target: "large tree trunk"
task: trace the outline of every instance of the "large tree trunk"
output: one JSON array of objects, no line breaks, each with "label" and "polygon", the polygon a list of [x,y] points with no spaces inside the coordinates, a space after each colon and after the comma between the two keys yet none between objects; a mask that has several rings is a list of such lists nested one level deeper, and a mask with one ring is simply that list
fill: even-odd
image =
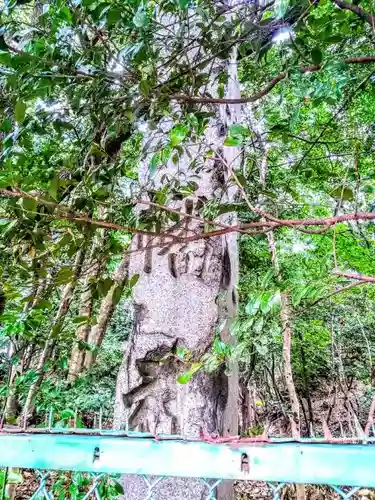
[{"label": "large tree trunk", "polygon": [[[115,425],[120,428],[197,437],[202,433],[213,434],[238,434],[238,392],[237,369],[232,366],[233,378],[229,381],[223,369],[213,374],[198,371],[187,384],[178,384],[177,377],[186,370],[185,364],[172,355],[179,346],[189,351],[192,361],[199,361],[204,353],[208,352],[214,339],[219,321],[233,314],[236,304],[237,256],[237,241],[234,235],[198,240],[185,245],[174,244],[131,254],[128,274],[139,273],[140,278],[133,291],[134,307],[134,326],[118,377],[115,413]],[[222,142],[221,127],[210,126],[205,141],[218,150],[217,159],[206,165],[208,169],[200,172],[200,179],[193,178],[200,185],[196,193],[181,203],[181,225],[187,235],[202,232],[202,224],[188,217],[192,214],[196,214],[200,195],[212,200],[218,192],[218,168],[226,177],[223,184],[228,187],[228,164],[232,170],[239,166],[239,148],[218,148]],[[160,482],[153,490],[153,500],[195,500],[208,497],[207,486],[198,480],[169,478]],[[138,476],[126,476],[124,480],[127,500],[144,500],[147,490],[143,478]],[[221,120],[225,126],[239,120],[239,106],[224,107],[221,111]],[[235,62],[232,61],[227,95],[234,98],[239,95]],[[177,167],[172,162],[165,169],[175,175],[177,170],[189,176],[189,160],[186,154]],[[234,499],[232,486],[225,485],[219,493],[221,499]],[[140,235],[133,240],[133,250],[146,247],[149,241]],[[223,340],[230,341],[228,323],[222,331]],[[235,224],[237,218],[229,214],[224,222]],[[226,298],[224,305],[220,299],[225,290]],[[229,188],[228,199],[234,195],[233,189]],[[164,243],[153,239],[150,244]]]}]

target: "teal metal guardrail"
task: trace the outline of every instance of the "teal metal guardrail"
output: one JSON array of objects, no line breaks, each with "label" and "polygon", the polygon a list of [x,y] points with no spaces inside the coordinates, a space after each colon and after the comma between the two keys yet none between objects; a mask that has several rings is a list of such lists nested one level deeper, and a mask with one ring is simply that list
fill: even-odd
[{"label": "teal metal guardrail", "polygon": [[[73,429],[29,429],[24,432],[5,428],[0,431],[0,466],[33,469],[46,472],[39,472],[40,478],[39,489],[29,498],[54,498],[48,490],[46,481],[51,470],[86,472],[92,475],[92,484],[84,499],[93,494],[100,499],[98,486],[106,474],[136,474],[144,478],[146,489],[145,499],[152,499],[153,492],[164,478],[173,477],[200,478],[207,486],[207,499],[215,499],[215,489],[222,480],[232,480],[263,481],[269,484],[274,499],[278,499],[283,485],[287,483],[297,483],[329,485],[345,499],[353,496],[360,487],[375,488],[375,444],[372,438],[362,442],[351,440],[328,443],[318,439],[295,442],[291,440],[274,440],[258,438],[220,438],[207,441],[195,441],[176,436],[155,436],[131,432],[79,430]],[[338,485],[350,487],[349,491],[342,490]],[[149,477],[159,477],[151,483]]]},{"label": "teal metal guardrail", "polygon": [[371,444],[331,444],[315,442],[288,442],[282,441],[254,442],[244,439],[225,443],[203,442],[183,439],[170,436],[151,437],[147,434],[124,434],[111,431],[102,431],[101,435],[68,433],[0,433],[0,465],[8,467],[61,470],[114,474],[115,473],[160,476],[199,477],[219,479],[244,480],[291,483],[321,484],[375,487],[375,446]]}]

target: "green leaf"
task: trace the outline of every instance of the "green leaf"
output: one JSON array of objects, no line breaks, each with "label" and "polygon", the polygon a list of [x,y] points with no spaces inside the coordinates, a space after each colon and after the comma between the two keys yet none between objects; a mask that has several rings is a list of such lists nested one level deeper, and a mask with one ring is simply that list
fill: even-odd
[{"label": "green leaf", "polygon": [[183,384],[187,384],[190,380],[192,378],[193,374],[189,372],[185,372],[185,373],[179,376],[178,377],[177,379],[178,383]]},{"label": "green leaf", "polygon": [[39,299],[34,307],[34,309],[52,309],[52,303],[47,300],[43,299]]},{"label": "green leaf", "polygon": [[289,6],[290,0],[276,0],[274,4],[274,13],[277,19],[278,18],[283,18],[287,11]]},{"label": "green leaf", "polygon": [[26,212],[34,213],[36,212],[37,204],[37,200],[28,198],[23,198],[19,200],[19,203]]},{"label": "green leaf", "polygon": [[187,9],[189,4],[189,0],[178,0],[179,5],[181,9],[185,10]]},{"label": "green leaf", "polygon": [[52,326],[51,338],[54,339],[58,337],[62,329],[62,325],[63,326],[61,322],[58,322]]},{"label": "green leaf", "polygon": [[71,419],[69,418],[74,418],[75,414],[73,410],[69,409],[65,409],[60,413],[59,418],[62,420]]},{"label": "green leaf", "polygon": [[237,178],[242,187],[246,186],[246,185],[247,182],[245,177],[242,173],[238,172],[237,171],[236,176]]},{"label": "green leaf", "polygon": [[113,283],[113,280],[110,278],[106,278],[101,280],[100,281],[98,284],[98,292],[100,296],[104,296],[107,294],[111,287]]},{"label": "green leaf", "polygon": [[184,359],[185,355],[186,352],[184,347],[177,347],[176,352],[177,357],[182,360]]},{"label": "green leaf", "polygon": [[280,291],[277,291],[270,299],[269,301],[270,311],[274,312],[279,310],[281,302],[281,296]]},{"label": "green leaf", "polygon": [[256,314],[256,313],[259,309],[260,305],[260,299],[259,297],[255,297],[250,299],[245,307],[245,311],[248,315],[252,316]]},{"label": "green leaf", "polygon": [[26,111],[26,105],[22,100],[18,100],[16,104],[14,113],[15,115],[15,119],[19,124],[23,122],[25,117]]},{"label": "green leaf", "polygon": [[9,133],[12,129],[12,123],[10,119],[6,118],[7,119],[4,119],[1,125],[1,130],[2,132]]},{"label": "green leaf", "polygon": [[187,384],[191,379],[194,374],[202,368],[202,362],[195,362],[193,363],[192,363],[189,370],[178,377],[177,380],[180,384]]},{"label": "green leaf", "polygon": [[139,279],[140,275],[137,273],[138,274],[134,274],[129,281],[129,285],[131,289],[132,288],[135,286]]},{"label": "green leaf", "polygon": [[175,147],[176,146],[183,142],[189,130],[187,125],[178,125],[174,127],[173,127],[169,134],[170,136],[171,145]]},{"label": "green leaf", "polygon": [[122,290],[123,291],[121,286],[117,286],[113,293],[113,302],[116,306],[118,304],[121,299],[122,294]]},{"label": "green leaf", "polygon": [[0,37],[0,50],[3,51],[8,51],[9,49],[7,43],[5,42],[4,35],[1,34]]},{"label": "green leaf", "polygon": [[242,142],[241,138],[237,138],[229,136],[224,140],[224,146],[235,146],[233,147],[239,146],[243,143]]},{"label": "green leaf", "polygon": [[333,198],[337,199],[341,199],[345,201],[351,201],[354,199],[354,195],[353,190],[347,187],[339,186],[338,186],[329,193]]},{"label": "green leaf", "polygon": [[148,95],[151,88],[150,85],[149,81],[146,79],[142,79],[140,82],[139,86],[140,90],[144,96],[146,96]]},{"label": "green leaf", "polygon": [[333,35],[324,39],[325,42],[330,43],[340,43],[343,39],[344,38],[340,35]]},{"label": "green leaf", "polygon": [[140,5],[136,13],[133,18],[133,22],[136,27],[140,28],[146,26],[148,23],[148,18],[147,14],[144,9],[143,5]]},{"label": "green leaf", "polygon": [[76,316],[72,321],[73,324],[80,324],[80,325],[89,323],[90,321],[90,317],[88,316]]},{"label": "green leaf", "polygon": [[66,284],[72,281],[74,276],[73,272],[71,268],[67,266],[63,266],[58,272],[55,279],[55,283],[58,285]]},{"label": "green leaf", "polygon": [[229,135],[232,137],[245,137],[249,135],[249,131],[248,128],[240,124],[232,124],[229,128]]},{"label": "green leaf", "polygon": [[267,293],[263,293],[260,297],[260,309],[263,314],[267,314],[269,312],[270,308],[270,299],[272,296],[272,292],[265,292]]},{"label": "green leaf", "polygon": [[60,365],[63,370],[67,370],[69,366],[69,361],[67,356],[63,356],[60,361]]},{"label": "green leaf", "polygon": [[72,19],[72,14],[68,7],[64,6],[59,11],[60,17],[69,24],[72,24],[73,18]]},{"label": "green leaf", "polygon": [[273,13],[269,10],[266,10],[263,15],[261,20],[263,21],[273,17]]},{"label": "green leaf", "polygon": [[323,55],[320,49],[318,48],[313,48],[311,52],[311,57],[314,64],[319,65],[321,64],[323,57]]},{"label": "green leaf", "polygon": [[161,160],[160,156],[160,152],[156,152],[151,159],[149,166],[149,170],[151,178],[153,178],[154,177]]},{"label": "green leaf", "polygon": [[116,24],[117,22],[121,20],[122,16],[122,10],[119,8],[112,8],[114,9],[110,9],[107,14],[107,24],[108,26],[112,26]]},{"label": "green leaf", "polygon": [[124,494],[124,489],[122,485],[118,482],[115,480],[113,480],[114,484],[114,488],[117,494],[122,495]]}]

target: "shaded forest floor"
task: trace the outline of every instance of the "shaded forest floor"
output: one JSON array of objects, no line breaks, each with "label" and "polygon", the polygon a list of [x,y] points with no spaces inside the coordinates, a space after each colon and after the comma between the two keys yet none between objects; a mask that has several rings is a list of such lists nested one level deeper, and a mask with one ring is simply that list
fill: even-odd
[{"label": "shaded forest floor", "polygon": [[[270,487],[266,483],[260,482],[247,482],[236,483],[237,500],[248,500],[252,499],[257,500],[269,500],[273,498],[272,491]],[[338,493],[334,492],[331,488],[324,486],[306,485],[306,500],[326,500],[324,499],[334,500],[343,498]],[[355,494],[351,498],[355,500],[375,500],[375,491],[370,489],[362,488]],[[284,500],[293,500],[297,498],[294,485],[289,485],[282,489],[281,498]]]}]

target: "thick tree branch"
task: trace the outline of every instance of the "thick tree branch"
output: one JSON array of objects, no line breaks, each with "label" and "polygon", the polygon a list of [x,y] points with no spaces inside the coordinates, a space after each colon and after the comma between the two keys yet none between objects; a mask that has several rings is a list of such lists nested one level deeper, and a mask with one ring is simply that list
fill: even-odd
[{"label": "thick tree branch", "polygon": [[[166,212],[171,213],[178,215],[182,218],[188,219],[192,219],[207,225],[215,226],[223,228],[227,228],[232,227],[227,224],[224,224],[219,221],[216,221],[199,217],[192,214],[185,213],[180,210],[160,204],[145,200],[139,199],[141,200],[137,200],[137,203],[152,207],[157,208]],[[242,229],[238,229],[238,232],[247,234],[247,231]]]},{"label": "thick tree branch", "polygon": [[[18,190],[12,191],[0,189],[0,197],[33,199],[39,203],[48,207],[52,208],[58,212],[57,214],[40,214],[55,219],[67,220],[74,222],[81,222],[109,229],[118,230],[138,234],[142,234],[156,237],[159,236],[167,237],[176,243],[186,243],[198,240],[219,236],[233,232],[245,232],[250,235],[266,233],[272,230],[282,227],[296,228],[298,230],[311,226],[322,226],[323,231],[338,223],[350,221],[368,221],[375,220],[375,213],[369,212],[361,212],[345,214],[333,217],[320,218],[314,219],[279,219],[262,212],[262,220],[241,224],[234,226],[228,226],[216,230],[196,234],[186,237],[177,236],[170,233],[162,232],[148,231],[136,228],[123,226],[119,224],[110,222],[100,219],[92,218],[88,213],[74,212],[68,206],[59,204],[42,198],[38,196]],[[348,276],[344,276],[359,279],[357,275]],[[368,280],[375,282],[375,277]]]},{"label": "thick tree branch", "polygon": [[338,271],[335,271],[334,274],[345,278],[358,280],[364,282],[371,283],[375,283],[375,277],[369,276],[365,276],[360,274],[354,273],[350,273]]},{"label": "thick tree branch", "polygon": [[[280,82],[288,77],[289,73],[286,71],[281,73],[274,78],[260,91],[248,97],[234,99],[202,97],[196,97],[180,94],[172,95],[171,99],[178,101],[190,103],[215,104],[239,104],[255,102],[265,96]],[[366,64],[375,62],[375,55],[373,56],[366,56],[347,58],[341,61],[342,63],[349,64]],[[303,73],[317,72],[323,69],[324,65],[320,64],[300,68],[299,71]]]},{"label": "thick tree branch", "polygon": [[[39,76],[50,77],[82,78],[95,79],[98,75],[102,75],[109,79],[111,82],[119,78],[118,74],[112,72],[95,70],[97,71],[94,73],[88,73],[84,71],[77,69],[68,69],[72,72],[68,74],[54,73],[49,74],[45,73]],[[44,59],[29,53],[23,50],[18,48],[11,45],[7,45],[9,51],[16,54],[26,56],[32,59],[37,60],[45,64],[50,66],[52,64],[50,62]],[[67,68],[61,68],[65,70]]]},{"label": "thick tree branch", "polygon": [[348,2],[341,0],[333,0],[333,1],[336,5],[342,9],[348,10],[356,14],[363,20],[370,24],[374,29],[375,26],[375,16],[365,11],[361,8],[358,6]]},{"label": "thick tree branch", "polygon": [[[92,218],[89,214],[80,212],[75,212],[68,206],[59,204],[42,198],[36,195],[24,192],[20,190],[11,191],[4,189],[0,189],[0,197],[14,198],[33,199],[38,203],[52,209],[56,210],[59,214],[40,214],[44,216],[59,220],[66,220],[74,222],[81,222],[112,230],[118,230],[137,234],[141,234],[151,236],[160,236],[161,233],[152,231],[148,231],[131,227],[126,227],[116,223],[112,223],[101,219]],[[165,236],[177,241],[180,239],[171,234],[166,234]]]}]

